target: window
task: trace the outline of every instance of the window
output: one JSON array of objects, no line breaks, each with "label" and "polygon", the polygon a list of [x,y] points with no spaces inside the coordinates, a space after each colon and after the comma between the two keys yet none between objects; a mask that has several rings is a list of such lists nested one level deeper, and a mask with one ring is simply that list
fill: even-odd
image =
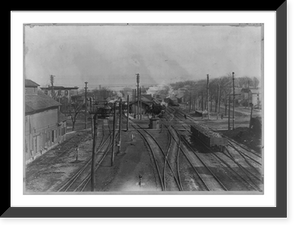
[{"label": "window", "polygon": [[54,142],[54,137],[55,133],[54,135],[54,130],[52,130],[52,142]]}]

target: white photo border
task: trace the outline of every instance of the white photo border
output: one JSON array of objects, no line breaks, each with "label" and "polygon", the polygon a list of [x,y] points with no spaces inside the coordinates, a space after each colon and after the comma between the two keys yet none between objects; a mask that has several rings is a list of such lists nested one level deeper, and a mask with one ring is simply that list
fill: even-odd
[{"label": "white photo border", "polygon": [[[133,12],[129,11],[123,12],[96,12],[90,11],[88,12],[12,12],[11,19],[11,121],[15,121],[11,125],[11,206],[14,207],[275,207],[276,205],[276,11],[238,12],[233,11],[219,12],[195,12],[197,11],[181,12]],[[265,120],[264,129],[265,133],[264,148],[265,157],[264,162],[264,195],[23,195],[23,118],[17,115],[23,115],[23,24],[36,23],[146,23],[211,23],[224,23],[264,23],[264,102],[269,102],[265,105],[264,116]]]}]

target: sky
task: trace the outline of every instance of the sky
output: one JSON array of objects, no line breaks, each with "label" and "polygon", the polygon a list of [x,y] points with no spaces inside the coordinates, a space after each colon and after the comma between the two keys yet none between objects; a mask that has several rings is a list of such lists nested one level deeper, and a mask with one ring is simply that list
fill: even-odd
[{"label": "sky", "polygon": [[54,84],[56,85],[84,87],[84,82],[88,82],[89,88],[95,88],[99,86],[135,86],[136,74],[139,73],[141,85],[167,84],[180,81],[205,79],[208,73],[211,78],[225,76],[229,73],[235,72],[235,76],[244,76],[261,78],[262,56],[262,26],[253,25],[239,26],[234,25],[168,24],[128,24],[108,24],[90,25],[86,24],[60,25],[44,25],[26,25],[24,30],[25,36],[24,54],[25,72],[25,77],[34,81],[43,86],[50,84],[50,75],[55,75]]}]

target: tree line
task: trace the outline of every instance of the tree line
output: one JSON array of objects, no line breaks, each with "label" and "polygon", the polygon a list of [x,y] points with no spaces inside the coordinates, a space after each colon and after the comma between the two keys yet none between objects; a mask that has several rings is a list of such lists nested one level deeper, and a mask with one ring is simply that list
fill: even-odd
[{"label": "tree line", "polygon": [[[231,98],[228,96],[232,95],[233,87],[233,81],[232,74],[228,74],[228,75],[216,78],[209,79],[208,90],[209,88],[209,98],[207,101],[207,79],[205,79],[194,81],[184,81],[173,83],[172,82],[171,86],[175,91],[183,88],[184,97],[184,101],[189,103],[190,109],[197,107],[195,105],[203,110],[208,108],[207,102],[210,104],[210,110],[216,112],[220,111],[220,107],[221,101],[225,106],[225,113],[226,113],[228,101],[232,102],[232,97]],[[235,77],[234,80],[235,89],[240,88],[257,88],[259,84],[259,79],[256,77]],[[235,104],[238,102],[234,102]]]}]

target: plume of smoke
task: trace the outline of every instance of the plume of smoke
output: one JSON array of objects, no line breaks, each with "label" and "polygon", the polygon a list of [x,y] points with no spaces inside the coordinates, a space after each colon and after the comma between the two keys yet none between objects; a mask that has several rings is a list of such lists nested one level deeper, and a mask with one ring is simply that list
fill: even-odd
[{"label": "plume of smoke", "polygon": [[152,96],[156,95],[160,95],[163,98],[172,97],[170,96],[174,95],[174,91],[170,84],[167,83],[163,81],[163,82],[155,86],[149,87],[148,91],[147,89],[147,94],[151,94]]}]

